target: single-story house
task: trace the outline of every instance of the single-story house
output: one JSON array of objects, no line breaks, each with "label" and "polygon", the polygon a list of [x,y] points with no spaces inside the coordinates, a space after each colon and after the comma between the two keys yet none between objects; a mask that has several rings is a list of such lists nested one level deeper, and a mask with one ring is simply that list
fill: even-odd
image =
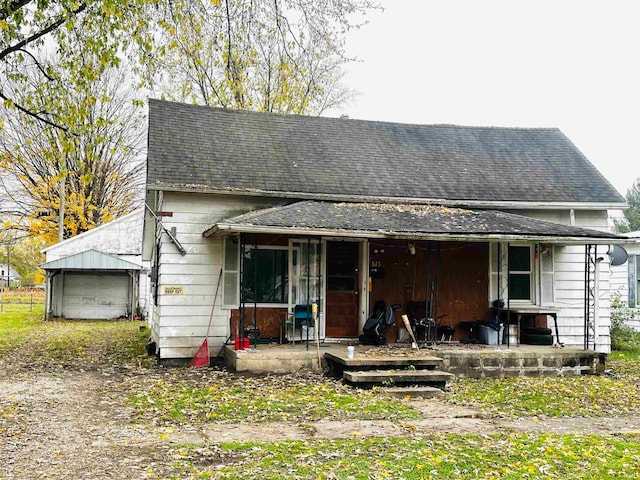
[{"label": "single-story house", "polygon": [[129,214],[44,249],[46,263],[40,266],[45,270],[46,278],[45,318],[61,317],[73,319],[98,319],[147,317],[149,292],[148,275],[149,265],[142,261],[141,248],[144,210],[140,208]]},{"label": "single-story house", "polygon": [[8,287],[15,288],[19,287],[21,282],[21,276],[10,265],[4,264],[0,264],[0,288],[4,288]]},{"label": "single-story house", "polygon": [[[506,128],[445,125],[421,125],[237,111],[150,100],[145,217],[143,259],[152,263],[152,338],[161,359],[191,358],[205,337],[210,322],[209,345],[214,350],[249,327],[267,342],[304,337],[303,326],[289,323],[292,313],[313,303],[318,304],[319,336],[324,340],[358,338],[376,300],[399,306],[399,314],[420,303],[440,325],[451,327],[453,341],[470,338],[472,325],[498,317],[511,327],[513,316],[536,327],[557,326],[556,342],[606,352],[610,350],[609,323],[610,288],[609,279],[610,245],[621,240],[609,230],[608,210],[626,208],[625,200],[563,133],[554,128]],[[398,329],[390,327],[385,334],[393,342]]]},{"label": "single-story house", "polygon": [[612,262],[611,273],[611,288],[614,295],[618,295],[623,303],[627,306],[633,309],[633,317],[627,324],[640,332],[640,231],[635,231],[620,234],[627,239],[615,247],[620,258]]}]

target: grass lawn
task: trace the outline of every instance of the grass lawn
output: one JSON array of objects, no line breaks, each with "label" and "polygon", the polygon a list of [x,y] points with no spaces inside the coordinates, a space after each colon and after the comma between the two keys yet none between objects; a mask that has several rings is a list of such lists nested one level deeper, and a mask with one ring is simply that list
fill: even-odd
[{"label": "grass lawn", "polygon": [[151,365],[156,362],[146,355],[146,343],[148,339],[148,332],[140,329],[141,323],[126,321],[43,321],[44,305],[10,304],[5,306],[0,314],[0,363],[6,362],[14,367],[35,367],[42,366],[66,368],[98,368],[102,365],[113,367]]},{"label": "grass lawn", "polygon": [[404,438],[386,438],[307,442],[294,441],[265,443],[224,444],[219,446],[199,447],[187,445],[175,447],[173,457],[176,474],[170,478],[307,479],[518,479],[524,478],[547,479],[590,479],[595,480],[619,478],[635,479],[640,477],[640,436],[634,435],[602,437],[598,436],[505,434],[501,435],[427,435]]},{"label": "grass lawn", "polygon": [[[148,332],[140,330],[140,322],[42,321],[42,307],[31,312],[29,305],[20,305],[0,313],[0,365],[7,367],[46,372],[52,367],[69,371],[118,366],[123,373],[110,388],[118,388],[130,421],[148,428],[197,429],[213,422],[235,423],[290,422],[300,425],[326,419],[343,421],[384,419],[404,423],[422,416],[407,403],[372,391],[358,391],[316,373],[280,376],[244,377],[216,369],[160,368],[145,352]],[[404,437],[363,438],[356,430],[349,440],[321,440],[217,443],[213,437],[197,444],[172,444],[162,465],[150,463],[146,478],[375,479],[388,478],[401,479],[496,479],[545,478],[580,479],[640,478],[640,435],[578,435],[507,433],[495,434],[442,434],[407,428]],[[457,380],[447,401],[472,406],[484,416],[552,417],[599,416],[639,415],[640,409],[640,355],[636,352],[612,353],[607,366],[613,374],[602,376]]]}]

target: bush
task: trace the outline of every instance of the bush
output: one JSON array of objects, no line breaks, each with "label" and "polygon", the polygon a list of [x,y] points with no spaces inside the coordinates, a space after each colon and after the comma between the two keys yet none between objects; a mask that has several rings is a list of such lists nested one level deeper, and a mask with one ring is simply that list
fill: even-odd
[{"label": "bush", "polygon": [[634,352],[640,354],[640,333],[628,326],[627,322],[634,317],[634,310],[628,307],[622,300],[620,294],[614,294],[611,306],[611,344],[612,350],[625,351]]}]

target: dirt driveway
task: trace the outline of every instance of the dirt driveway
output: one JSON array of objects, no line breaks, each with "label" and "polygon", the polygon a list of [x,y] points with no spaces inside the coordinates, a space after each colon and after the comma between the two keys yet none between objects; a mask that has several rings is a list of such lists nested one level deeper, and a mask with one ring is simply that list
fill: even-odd
[{"label": "dirt driveway", "polygon": [[[314,423],[210,424],[203,426],[183,426],[172,428],[131,421],[135,413],[126,400],[131,388],[145,373],[144,369],[127,373],[112,371],[73,371],[62,369],[14,369],[5,364],[0,377],[0,479],[137,478],[162,478],[171,476],[171,463],[179,457],[178,444],[206,444],[210,462],[214,462],[218,442],[297,439],[332,439],[402,435],[417,431],[448,433],[487,433],[514,431],[561,433],[615,433],[640,431],[640,417],[553,419],[534,421],[530,419],[481,419],[477,412],[435,400],[414,400],[409,404],[423,413],[423,419],[400,424],[389,421],[319,421]],[[159,368],[153,375],[163,375]]]}]

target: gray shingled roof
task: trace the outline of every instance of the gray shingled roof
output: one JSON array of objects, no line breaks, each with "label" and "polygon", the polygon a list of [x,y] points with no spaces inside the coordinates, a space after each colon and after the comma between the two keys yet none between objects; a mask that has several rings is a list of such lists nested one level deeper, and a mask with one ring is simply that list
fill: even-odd
[{"label": "gray shingled roof", "polygon": [[419,125],[235,111],[154,100],[150,100],[149,117],[147,188],[174,188],[190,190],[231,190],[255,192],[271,192],[293,198],[339,199],[368,197],[463,201],[487,201],[624,203],[624,199],[559,129],[526,129],[440,125]]},{"label": "gray shingled roof", "polygon": [[208,236],[218,229],[236,231],[259,231],[263,229],[283,232],[290,229],[307,230],[327,234],[361,234],[384,237],[437,236],[482,238],[493,237],[508,237],[526,239],[545,239],[552,240],[567,239],[602,240],[613,241],[622,238],[606,232],[562,225],[504,212],[488,210],[473,210],[425,205],[397,204],[341,203],[310,201],[301,201],[289,205],[254,211],[218,222],[204,233]]}]

